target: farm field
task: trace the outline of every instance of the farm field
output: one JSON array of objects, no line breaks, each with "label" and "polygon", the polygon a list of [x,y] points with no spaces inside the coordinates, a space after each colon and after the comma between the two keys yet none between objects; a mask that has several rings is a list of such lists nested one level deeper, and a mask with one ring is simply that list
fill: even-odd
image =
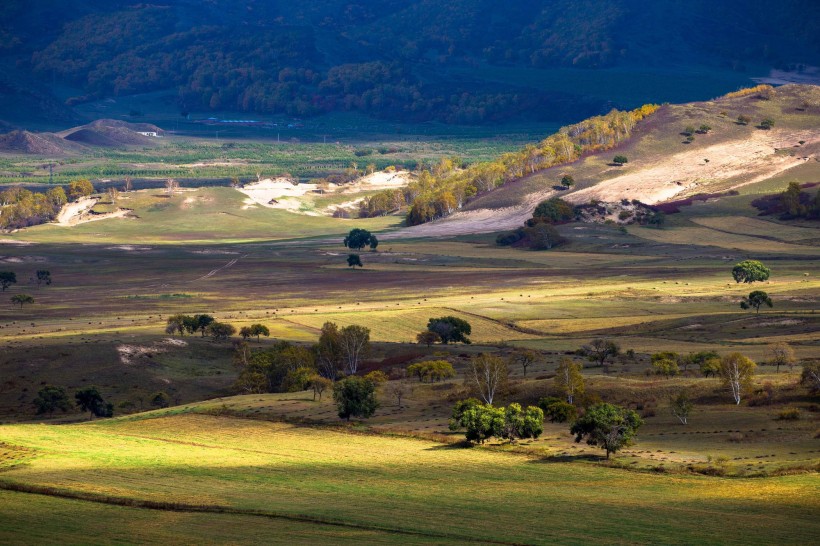
[{"label": "farm field", "polygon": [[[3,489],[26,488],[52,495],[82,498],[89,502],[175,503],[184,512],[186,507],[223,507],[233,513],[220,515],[212,524],[253,516],[288,517],[284,532],[299,531],[293,519],[318,527],[300,531],[321,536],[324,523],[355,527],[354,532],[372,531],[374,541],[399,533],[433,541],[493,541],[508,543],[646,542],[651,541],[731,543],[806,542],[817,532],[816,503],[811,500],[818,484],[816,476],[791,476],[753,481],[700,477],[639,474],[593,466],[543,462],[539,458],[477,449],[464,449],[415,439],[353,434],[291,425],[207,416],[179,415],[52,427],[39,425],[3,426],[3,437],[19,447],[4,458]],[[118,508],[125,520],[142,517],[140,508]],[[191,514],[184,515],[182,524],[207,533],[207,528],[196,528]],[[694,517],[705,511],[722,514],[720,518]],[[652,509],[653,518],[635,518],[636,513]],[[252,525],[239,533],[256,533]],[[723,533],[729,524],[733,530],[730,536]],[[9,527],[2,522],[0,533]]]}]

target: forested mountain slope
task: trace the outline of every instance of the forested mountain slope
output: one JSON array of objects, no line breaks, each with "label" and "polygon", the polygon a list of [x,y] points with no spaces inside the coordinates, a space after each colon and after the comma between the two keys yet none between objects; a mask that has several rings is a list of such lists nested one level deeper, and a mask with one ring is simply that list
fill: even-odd
[{"label": "forested mountain slope", "polygon": [[[381,117],[414,121],[437,120],[449,123],[478,123],[522,117],[533,119],[565,109],[567,121],[603,112],[608,106],[571,92],[549,91],[524,81],[492,77],[492,67],[515,67],[530,70],[557,67],[578,67],[592,70],[636,64],[651,67],[682,63],[744,70],[747,64],[785,67],[820,62],[820,4],[810,0],[712,2],[695,0],[684,4],[669,0],[648,3],[636,0],[536,1],[513,0],[500,7],[491,1],[389,0],[378,2],[339,0],[290,2],[253,0],[171,1],[141,5],[121,0],[102,3],[82,0],[7,0],[0,15],[0,53],[6,63],[38,78],[44,86],[56,85],[73,90],[67,104],[163,89],[178,89],[179,110],[228,110],[305,116],[339,110],[357,110]],[[452,74],[479,67],[491,69],[467,81]]]}]

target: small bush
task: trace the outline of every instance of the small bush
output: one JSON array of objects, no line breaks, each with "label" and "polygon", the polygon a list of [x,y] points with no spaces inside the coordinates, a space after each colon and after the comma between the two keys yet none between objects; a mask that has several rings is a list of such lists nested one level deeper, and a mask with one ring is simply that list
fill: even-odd
[{"label": "small bush", "polygon": [[800,410],[797,408],[791,407],[793,408],[786,408],[780,411],[778,415],[778,420],[800,420]]}]

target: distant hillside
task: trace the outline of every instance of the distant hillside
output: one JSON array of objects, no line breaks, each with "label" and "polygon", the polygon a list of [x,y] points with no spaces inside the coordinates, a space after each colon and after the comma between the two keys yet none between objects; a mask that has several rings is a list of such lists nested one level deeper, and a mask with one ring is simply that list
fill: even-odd
[{"label": "distant hillside", "polygon": [[140,132],[153,132],[161,134],[163,129],[150,124],[133,124],[117,120],[102,119],[86,125],[69,129],[60,133],[34,133],[27,131],[16,130],[0,136],[0,153],[23,154],[46,156],[60,156],[75,153],[80,153],[89,147],[121,147],[135,145],[151,145],[157,143],[154,138],[140,134]]},{"label": "distant hillside", "polygon": [[[434,181],[415,199],[437,203],[448,193],[465,202],[461,210],[437,221],[409,228],[408,233],[421,236],[461,234],[498,231],[518,227],[530,216],[539,202],[556,196],[577,205],[593,202],[616,203],[624,200],[655,204],[688,198],[696,195],[726,192],[775,179],[814,182],[820,179],[820,86],[787,85],[774,89],[764,86],[730,94],[713,101],[665,106],[636,124],[631,137],[604,151],[583,154],[577,159],[518,177],[499,177],[497,187],[471,198],[456,194],[458,187],[449,182],[459,176]],[[538,157],[553,147],[552,138],[526,148],[520,157]],[[578,126],[591,127],[590,136],[606,133],[606,126],[592,120],[561,130],[560,134],[569,134]],[[567,174],[576,181],[572,189],[562,188],[561,181]],[[625,156],[628,162],[620,166],[612,162],[615,155]],[[763,120],[774,122],[770,129],[763,128]],[[498,166],[514,165],[501,157]],[[784,181],[778,189],[786,189]]]},{"label": "distant hillside", "polygon": [[33,133],[26,131],[16,130],[0,136],[0,153],[28,154],[46,156],[60,156],[65,155],[80,148],[51,133]]},{"label": "distant hillside", "polygon": [[154,125],[148,124],[133,124],[117,120],[102,119],[81,127],[70,129],[61,133],[64,139],[91,146],[112,147],[135,145],[149,145],[154,143],[152,137],[146,136],[140,132],[150,132],[161,133],[162,129]]},{"label": "distant hillside", "polygon": [[600,68],[635,65],[658,68],[676,64],[721,66],[742,71],[746,63],[786,68],[800,63],[820,65],[820,3],[813,0],[784,0],[775,4],[761,0],[678,1],[600,0],[513,0],[502,5],[488,0],[386,0],[377,3],[345,0],[304,0],[300,2],[245,0],[173,0],[160,4],[136,4],[122,0],[101,3],[84,0],[6,0],[0,18],[0,53],[47,84],[58,82],[82,90],[67,103],[166,89],[179,89],[179,110],[227,110],[307,116],[335,110],[357,110],[385,118],[413,121],[437,120],[449,123],[477,123],[524,118],[574,119],[601,112],[609,106],[570,89],[548,91],[537,83],[484,76],[455,76],[482,67],[517,67],[530,70],[554,67]]}]

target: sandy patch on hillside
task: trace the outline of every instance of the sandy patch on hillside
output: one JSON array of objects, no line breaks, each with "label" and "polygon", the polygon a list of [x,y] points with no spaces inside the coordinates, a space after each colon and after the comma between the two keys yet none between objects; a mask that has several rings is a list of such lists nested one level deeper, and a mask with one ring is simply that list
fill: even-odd
[{"label": "sandy patch on hillside", "polygon": [[22,246],[28,246],[34,244],[34,243],[27,241],[20,241],[12,239],[4,239],[0,238],[0,244],[4,244]]},{"label": "sandy patch on hillside", "polygon": [[338,192],[346,194],[357,193],[364,191],[375,191],[398,188],[406,186],[413,178],[411,172],[403,171],[387,172],[381,171],[370,174],[360,178],[349,184],[338,186]]},{"label": "sandy patch on hillside", "polygon": [[748,139],[715,144],[711,146],[678,153],[651,164],[628,164],[623,168],[626,172],[622,175],[605,180],[594,186],[569,194],[565,199],[576,204],[589,202],[592,198],[603,201],[617,201],[623,199],[637,199],[647,204],[653,204],[669,200],[687,190],[697,191],[699,187],[708,192],[709,182],[734,180],[733,189],[770,178],[813,159],[813,155],[804,155],[775,154],[776,148],[790,148],[800,140],[805,140],[804,147],[820,142],[820,134],[816,131],[788,132],[774,129],[768,131],[760,130],[753,132]]},{"label": "sandy patch on hillside", "polygon": [[103,220],[113,218],[123,218],[130,214],[131,211],[127,209],[118,209],[114,212],[102,214],[91,214],[90,211],[97,203],[99,199],[89,198],[83,198],[75,202],[68,203],[62,208],[55,221],[55,224],[66,227],[70,227],[89,222]]},{"label": "sandy patch on hillside", "polygon": [[485,209],[457,212],[445,218],[420,225],[408,227],[396,232],[380,235],[380,239],[391,239],[403,237],[431,237],[450,236],[494,232],[514,229],[523,225],[526,220],[532,217],[532,212],[539,202],[554,196],[557,192],[549,190],[531,194],[527,197],[522,205],[497,209]]},{"label": "sandy patch on hillside", "polygon": [[236,189],[246,196],[242,206],[243,210],[260,206],[313,216],[325,214],[330,215],[339,208],[352,208],[358,205],[362,198],[357,198],[341,204],[329,206],[321,212],[313,211],[314,198],[321,195],[334,194],[354,195],[360,193],[405,187],[413,176],[407,171],[390,172],[376,172],[344,185],[330,185],[324,188],[312,183],[297,183],[287,178],[265,179]]},{"label": "sandy patch on hillside", "polygon": [[[608,202],[637,199],[647,204],[654,204],[669,200],[688,190],[688,194],[710,191],[710,183],[731,180],[733,189],[768,179],[816,158],[806,148],[820,142],[820,133],[811,130],[795,132],[773,129],[768,131],[756,130],[748,139],[716,144],[712,146],[681,152],[652,163],[636,161],[623,167],[624,174],[603,181],[592,187],[562,195],[563,199],[576,204],[586,203],[593,199]],[[458,212],[446,218],[417,226],[409,227],[379,238],[386,239],[405,237],[440,237],[509,230],[521,226],[531,215],[538,203],[557,194],[553,189],[529,194],[521,205],[499,209],[484,209]],[[790,154],[776,153],[776,149],[791,148],[800,140],[806,141],[793,158]]]}]

